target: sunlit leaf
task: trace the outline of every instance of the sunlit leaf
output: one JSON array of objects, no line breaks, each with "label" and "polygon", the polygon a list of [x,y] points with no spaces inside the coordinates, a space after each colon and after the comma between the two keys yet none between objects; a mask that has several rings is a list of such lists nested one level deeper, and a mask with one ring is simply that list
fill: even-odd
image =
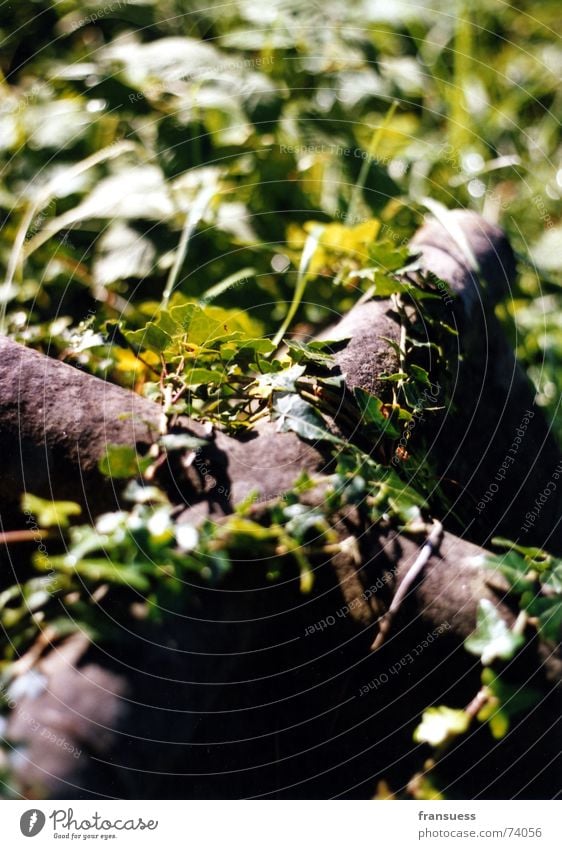
[{"label": "sunlit leaf", "polygon": [[51,527],[55,526],[64,527],[68,526],[71,517],[80,515],[82,511],[80,505],[69,501],[57,501],[44,499],[26,492],[22,498],[22,511],[31,513],[36,517],[38,524],[42,527]]},{"label": "sunlit leaf", "polygon": [[473,654],[480,656],[483,664],[488,665],[497,659],[510,660],[524,643],[525,639],[523,635],[510,630],[499,612],[489,599],[481,599],[478,606],[477,615],[477,623],[475,631],[465,640],[465,648]]},{"label": "sunlit leaf", "polygon": [[451,739],[464,733],[468,730],[470,723],[470,717],[465,711],[441,706],[427,709],[423,714],[421,722],[414,732],[414,741],[420,743],[427,743],[433,746],[439,746]]},{"label": "sunlit leaf", "polygon": [[277,398],[274,404],[274,408],[278,421],[278,431],[293,431],[306,440],[319,441],[339,442],[340,440],[329,432],[322,419],[312,406],[297,395],[287,394]]},{"label": "sunlit leaf", "polygon": [[103,475],[113,478],[131,478],[140,475],[147,469],[150,462],[150,458],[141,456],[134,447],[129,445],[108,445],[105,454],[101,459],[99,463],[99,468]]}]

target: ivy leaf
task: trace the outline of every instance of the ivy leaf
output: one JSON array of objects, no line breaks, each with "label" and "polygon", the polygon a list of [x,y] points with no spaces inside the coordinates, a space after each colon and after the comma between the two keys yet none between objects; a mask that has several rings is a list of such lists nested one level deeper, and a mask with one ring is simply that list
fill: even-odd
[{"label": "ivy leaf", "polygon": [[220,383],[224,382],[225,376],[219,372],[204,368],[187,368],[184,374],[186,384],[190,386],[207,385],[213,383]]},{"label": "ivy leaf", "polygon": [[81,507],[77,503],[68,501],[53,501],[41,498],[26,492],[22,499],[22,509],[36,515],[37,523],[42,527],[67,527],[69,523],[69,517],[80,515],[81,511]]},{"label": "ivy leaf", "polygon": [[525,593],[522,597],[521,602],[522,606],[530,616],[538,618],[538,630],[541,636],[545,639],[558,642],[562,634],[562,598],[558,596],[545,598],[535,596],[531,593]]},{"label": "ivy leaf", "polygon": [[474,632],[465,641],[465,647],[470,653],[481,656],[482,665],[490,665],[495,659],[508,660],[512,658],[525,641],[524,636],[511,631],[492,602],[487,599],[481,599],[477,611],[477,626]]},{"label": "ivy leaf", "polygon": [[476,718],[482,723],[487,722],[491,733],[494,739],[500,740],[506,735],[509,730],[510,725],[510,721],[508,713],[502,709],[497,699],[491,696],[478,713]]},{"label": "ivy leaf", "polygon": [[126,329],[122,331],[123,335],[133,350],[139,352],[143,349],[152,351],[159,354],[165,351],[172,344],[172,337],[166,332],[155,322],[150,321],[141,329],[131,331]]},{"label": "ivy leaf", "polygon": [[330,369],[335,366],[334,356],[325,351],[326,343],[320,342],[304,343],[297,340],[288,340],[286,344],[289,349],[295,356],[296,362],[307,362]]},{"label": "ivy leaf", "polygon": [[398,475],[392,469],[376,467],[369,475],[369,486],[378,490],[372,502],[379,516],[384,512],[391,512],[406,525],[422,522],[421,510],[428,506],[426,501],[416,490],[404,483]]},{"label": "ivy leaf", "polygon": [[274,410],[279,421],[278,430],[282,432],[292,431],[304,439],[315,441],[323,440],[339,444],[341,441],[327,430],[323,420],[313,407],[299,396],[294,394],[279,395],[274,404]]},{"label": "ivy leaf", "polygon": [[532,591],[535,585],[535,581],[533,576],[529,574],[531,568],[528,562],[513,550],[506,554],[501,556],[491,555],[487,555],[482,558],[482,563],[485,567],[494,569],[498,571],[505,577],[508,582],[510,587],[510,591],[517,595],[521,595],[524,591]]},{"label": "ivy leaf", "polygon": [[400,294],[412,288],[411,284],[406,284],[394,277],[381,271],[377,268],[367,268],[353,271],[349,275],[353,281],[358,280],[365,280],[374,285],[374,294],[378,297],[387,298],[394,294]]},{"label": "ivy leaf", "polygon": [[509,549],[509,553],[513,552],[521,555],[528,560],[533,561],[534,568],[540,568],[541,564],[549,565],[553,558],[546,552],[542,549],[535,547],[526,547],[504,538],[495,536],[492,540],[492,544],[497,547]]},{"label": "ivy leaf", "polygon": [[521,595],[525,592],[532,592],[535,584],[534,579],[527,574],[528,568],[525,563],[525,570],[507,563],[503,562],[498,565],[498,570],[508,581],[511,592],[517,595]]},{"label": "ivy leaf", "polygon": [[412,363],[409,367],[413,380],[423,386],[431,386],[431,384],[427,370]]},{"label": "ivy leaf", "polygon": [[383,271],[378,268],[364,268],[366,269],[354,270],[349,273],[349,277],[352,282],[356,280],[367,280],[374,288],[374,294],[376,297],[387,298],[394,294],[408,294],[412,297],[418,300],[436,300],[440,297],[433,292],[416,285],[405,279]]},{"label": "ivy leaf", "polygon": [[76,558],[73,554],[50,558],[49,567],[61,572],[71,574],[77,573],[87,581],[95,584],[106,583],[126,585],[145,593],[150,587],[150,581],[143,573],[141,564],[133,563],[125,565],[114,563],[110,560],[105,558]]},{"label": "ivy leaf", "polygon": [[327,529],[325,517],[318,509],[311,508],[301,503],[296,503],[285,507],[284,514],[289,519],[285,527],[287,532],[300,543],[304,544],[310,532],[314,532],[315,537],[321,534],[325,534]]},{"label": "ivy leaf", "polygon": [[489,698],[477,715],[477,719],[482,722],[488,721],[492,735],[495,739],[502,739],[509,730],[511,719],[538,702],[543,697],[539,690],[528,687],[518,687],[508,684],[490,668],[482,670],[482,683],[488,692]]},{"label": "ivy leaf", "polygon": [[391,374],[378,376],[380,381],[397,382],[406,380],[408,378],[408,374],[404,372],[396,372]]},{"label": "ivy leaf", "polygon": [[562,561],[556,561],[556,564],[547,572],[543,574],[542,584],[552,589],[553,591],[562,595]]},{"label": "ivy leaf", "polygon": [[239,310],[232,310],[210,305],[202,307],[196,303],[190,302],[170,307],[169,312],[170,318],[178,327],[178,331],[187,335],[187,341],[191,344],[202,346],[209,346],[220,340],[225,342],[235,338],[243,339],[247,344],[252,340],[259,340],[261,328],[246,312]]},{"label": "ivy leaf", "polygon": [[355,387],[354,394],[356,400],[365,424],[373,425],[387,436],[393,439],[399,438],[400,434],[391,422],[389,418],[384,415],[382,411],[383,403],[379,398],[358,387]]},{"label": "ivy leaf", "polygon": [[222,345],[220,349],[221,356],[225,359],[233,359],[237,362],[244,362],[248,361],[257,354],[269,355],[275,351],[275,346],[270,338],[262,337],[257,338],[239,339],[235,342],[227,342]]},{"label": "ivy leaf", "polygon": [[100,460],[98,466],[99,470],[105,475],[112,478],[133,478],[143,474],[149,466],[151,462],[151,457],[141,457],[133,445],[108,445],[105,454]]},{"label": "ivy leaf", "polygon": [[369,248],[369,259],[376,265],[388,272],[395,271],[404,267],[407,263],[410,253],[408,246],[397,246],[396,243],[387,239],[373,244]]},{"label": "ivy leaf", "polygon": [[305,373],[305,367],[297,364],[279,372],[266,373],[257,377],[255,383],[250,390],[250,396],[261,398],[269,398],[274,391],[279,392],[295,392],[295,381]]},{"label": "ivy leaf", "polygon": [[466,732],[470,724],[470,717],[464,710],[454,709],[444,706],[427,708],[423,713],[421,722],[414,732],[414,741],[420,743],[427,743],[435,747],[441,745],[449,740]]}]

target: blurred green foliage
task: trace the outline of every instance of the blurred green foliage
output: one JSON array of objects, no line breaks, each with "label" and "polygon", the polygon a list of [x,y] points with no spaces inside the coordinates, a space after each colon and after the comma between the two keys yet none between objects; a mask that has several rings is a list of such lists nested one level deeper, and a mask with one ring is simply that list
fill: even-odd
[{"label": "blurred green foliage", "polygon": [[[361,419],[366,434],[379,441],[381,466],[352,445],[341,451],[326,501],[328,509],[365,505],[368,523],[387,517],[421,530],[424,499],[388,470],[383,439],[395,439],[414,406],[407,394],[429,378],[419,366],[386,377],[393,406],[359,391],[343,410],[326,349],[300,341],[333,321],[369,289],[395,297],[405,290],[396,273],[407,260],[407,242],[424,218],[427,197],[450,207],[472,208],[505,227],[519,257],[519,278],[498,304],[497,312],[562,442],[562,278],[558,259],[561,250],[560,81],[559,4],[554,0],[510,6],[498,0],[423,0],[414,4],[396,0],[277,0],[193,3],[186,0],[27,0],[0,4],[1,329],[15,338],[159,400],[167,416],[186,411],[235,428],[251,425],[265,410],[304,438],[339,440],[327,431],[322,417],[334,404],[342,421]],[[311,590],[315,556],[357,546],[353,537],[338,541],[328,517],[298,500],[314,482],[304,478],[257,523],[250,499],[222,524],[174,525],[172,507],[159,489],[129,482],[130,510],[97,517],[95,526],[71,527],[67,554],[35,557],[33,578],[1,592],[0,613],[11,644],[0,665],[7,674],[15,652],[26,650],[46,621],[59,637],[76,626],[100,640],[97,591],[111,585],[105,604],[121,611],[129,589],[142,592],[151,615],[185,602],[182,585],[217,580],[231,569],[229,553],[261,552],[271,559],[267,580],[274,580],[285,563],[304,591]],[[487,664],[515,656],[524,638],[484,604],[468,648],[483,659],[482,708],[477,717],[501,738],[513,717],[536,697],[525,690],[517,697]],[[523,548],[490,561],[506,576],[521,608],[519,623],[533,623],[545,639],[556,640],[561,625],[560,562]],[[198,448],[175,434],[162,433],[155,453],[140,458],[127,446],[109,450],[100,467],[115,478],[141,477],[168,452]],[[415,739],[444,747],[476,718],[462,710],[434,706],[425,713]],[[65,525],[78,507],[29,497],[25,505],[43,528]],[[410,793],[417,798],[439,798],[426,775]],[[300,331],[284,357],[278,346],[287,327]],[[418,299],[432,294],[420,287]]]},{"label": "blurred green foliage", "polygon": [[[559,10],[555,0],[511,6],[492,0],[404,3],[271,0],[266,4],[209,2],[203,10],[186,0],[27,1],[0,5],[0,153],[3,177],[0,198],[3,222],[0,256],[4,282],[0,289],[3,328],[16,337],[122,382],[143,381],[134,355],[108,343],[104,321],[126,318],[129,327],[142,329],[167,291],[200,300],[211,290],[217,306],[246,310],[266,335],[274,336],[287,313],[297,283],[306,222],[355,226],[376,219],[371,237],[401,245],[422,221],[424,197],[481,211],[505,226],[522,261],[519,280],[497,309],[538,391],[538,398],[562,431],[562,418],[556,415],[562,388],[559,255],[562,231],[556,205],[561,193],[559,114],[562,50],[555,35]],[[343,262],[326,261],[308,280],[306,296],[294,319],[306,329],[327,324],[359,296],[360,286],[333,286]],[[369,264],[361,244],[343,269]]]}]

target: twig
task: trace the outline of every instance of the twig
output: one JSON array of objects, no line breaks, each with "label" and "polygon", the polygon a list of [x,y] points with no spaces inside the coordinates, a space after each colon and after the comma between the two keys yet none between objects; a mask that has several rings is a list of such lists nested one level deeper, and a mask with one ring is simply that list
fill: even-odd
[{"label": "twig", "polygon": [[371,647],[373,651],[379,649],[384,642],[394,619],[405,597],[415,581],[425,567],[433,553],[438,550],[443,536],[443,528],[440,522],[435,520],[432,528],[414,563],[409,569],[397,590],[388,611],[378,620],[379,631]]},{"label": "twig", "polygon": [[490,694],[486,687],[482,687],[464,710],[469,716],[471,721],[475,718],[482,708],[486,705],[490,698]]},{"label": "twig", "polygon": [[0,544],[7,544],[32,541],[40,541],[48,536],[48,532],[39,530],[14,530],[0,533]]}]

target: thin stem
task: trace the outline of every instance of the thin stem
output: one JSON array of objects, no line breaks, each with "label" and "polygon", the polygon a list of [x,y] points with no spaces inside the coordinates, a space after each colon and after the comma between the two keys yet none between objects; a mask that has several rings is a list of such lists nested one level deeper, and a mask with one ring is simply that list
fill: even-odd
[{"label": "thin stem", "polygon": [[186,215],[176,253],[175,259],[167,280],[160,305],[161,309],[166,309],[176,284],[179,272],[187,254],[190,240],[201,219],[205,213],[209,203],[216,190],[216,186],[212,185],[202,189],[189,211]]},{"label": "thin stem", "polygon": [[215,299],[221,295],[230,288],[241,285],[249,279],[255,277],[256,273],[255,268],[247,267],[230,275],[215,285],[208,289],[200,299],[200,304],[206,304]]},{"label": "thin stem", "polygon": [[4,544],[8,545],[14,543],[42,540],[48,536],[48,532],[39,530],[31,530],[24,529],[20,530],[7,531],[0,533],[0,544]]},{"label": "thin stem", "polygon": [[388,611],[379,621],[379,631],[370,649],[377,650],[383,644],[395,618],[406,596],[417,578],[423,570],[434,552],[439,548],[443,535],[443,528],[440,522],[435,520],[432,528],[414,563],[409,569],[397,590]]},{"label": "thin stem", "polygon": [[324,229],[324,225],[317,225],[310,234],[305,243],[301,258],[294,295],[286,317],[273,340],[276,349],[278,348],[287,330],[293,319],[302,300],[308,279],[309,267],[317,248]]},{"label": "thin stem", "polygon": [[398,101],[394,99],[382,123],[374,132],[368,152],[368,156],[364,159],[356,182],[353,188],[345,221],[346,225],[353,223],[356,219],[356,212],[367,178],[370,166],[372,161],[375,156],[385,131],[394,115],[398,105]]}]

